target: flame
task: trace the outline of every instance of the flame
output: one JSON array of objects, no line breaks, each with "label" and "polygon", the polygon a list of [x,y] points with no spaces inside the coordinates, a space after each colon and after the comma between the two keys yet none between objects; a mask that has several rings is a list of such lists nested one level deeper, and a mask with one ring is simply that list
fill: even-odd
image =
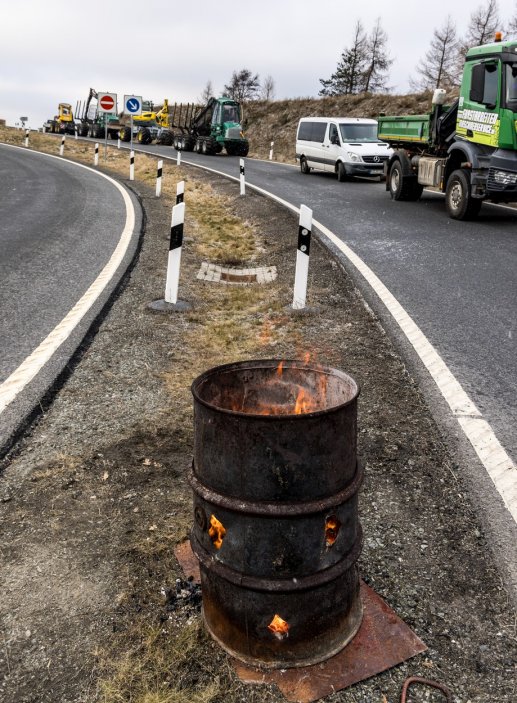
[{"label": "flame", "polygon": [[290,625],[277,614],[275,614],[273,619],[269,625],[268,624],[268,629],[280,640],[285,639],[288,635]]},{"label": "flame", "polygon": [[277,374],[280,378],[282,376],[283,372],[283,367],[284,361],[280,361],[280,362],[277,368]]},{"label": "flame", "polygon": [[304,363],[307,364],[309,363],[311,356],[312,355],[308,352],[307,351],[304,355]]},{"label": "flame", "polygon": [[337,538],[341,524],[336,516],[332,515],[326,519],[325,528],[325,542],[327,547],[331,547],[335,542]]},{"label": "flame", "polygon": [[226,534],[226,529],[218,519],[213,515],[211,515],[210,520],[210,527],[208,533],[216,549],[220,549],[222,545],[223,539]]},{"label": "flame", "polygon": [[295,403],[294,412],[297,415],[311,412],[318,409],[318,403],[317,399],[312,396],[304,389],[300,388],[298,392],[297,398]]}]

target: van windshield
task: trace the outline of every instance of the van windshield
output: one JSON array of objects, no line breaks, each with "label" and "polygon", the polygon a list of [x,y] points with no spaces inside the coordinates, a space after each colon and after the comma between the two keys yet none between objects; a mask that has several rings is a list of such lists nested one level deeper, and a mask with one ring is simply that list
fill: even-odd
[{"label": "van windshield", "polygon": [[358,123],[354,124],[345,124],[341,123],[339,126],[343,142],[376,142],[380,141],[377,135],[377,124],[362,124]]}]

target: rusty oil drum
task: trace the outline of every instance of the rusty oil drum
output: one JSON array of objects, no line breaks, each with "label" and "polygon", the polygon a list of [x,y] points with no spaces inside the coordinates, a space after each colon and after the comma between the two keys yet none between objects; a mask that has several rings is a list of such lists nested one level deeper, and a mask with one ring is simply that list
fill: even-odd
[{"label": "rusty oil drum", "polygon": [[[193,382],[195,440],[191,482],[194,493],[194,522],[190,543],[200,562],[204,621],[210,633],[228,653],[247,663],[268,668],[299,667],[323,661],[340,651],[357,633],[362,619],[357,562],[362,547],[362,535],[357,513],[357,497],[363,474],[356,452],[358,386],[350,376],[332,368],[295,361],[283,361],[280,376],[278,360],[258,360],[225,365],[208,370]],[[301,388],[312,400],[312,406],[295,415],[291,409]]]}]

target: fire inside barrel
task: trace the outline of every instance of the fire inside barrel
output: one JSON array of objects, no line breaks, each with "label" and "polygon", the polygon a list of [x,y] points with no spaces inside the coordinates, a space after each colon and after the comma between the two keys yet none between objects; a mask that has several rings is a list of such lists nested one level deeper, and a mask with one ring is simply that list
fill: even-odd
[{"label": "fire inside barrel", "polygon": [[194,381],[195,440],[192,479],[195,521],[191,536],[192,547],[200,562],[204,619],[209,632],[226,650],[245,662],[271,668],[302,666],[324,660],[341,650],[358,630],[362,616],[357,565],[362,539],[357,513],[357,496],[363,473],[356,452],[357,383],[348,375],[338,370],[298,361],[263,360],[237,363],[211,369]]}]

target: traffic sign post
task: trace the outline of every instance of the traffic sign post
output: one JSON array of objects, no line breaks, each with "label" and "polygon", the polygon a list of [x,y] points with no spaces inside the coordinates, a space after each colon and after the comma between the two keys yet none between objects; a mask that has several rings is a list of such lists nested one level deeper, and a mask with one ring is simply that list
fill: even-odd
[{"label": "traffic sign post", "polygon": [[[117,113],[117,94],[107,93],[98,93],[98,102],[97,106],[98,112],[105,113]],[[104,160],[107,161],[107,118],[105,121],[105,139]]]},{"label": "traffic sign post", "polygon": [[131,134],[130,139],[130,149],[132,152],[133,146],[133,115],[142,115],[142,97],[133,95],[124,95],[124,111],[130,115],[130,130]]}]

